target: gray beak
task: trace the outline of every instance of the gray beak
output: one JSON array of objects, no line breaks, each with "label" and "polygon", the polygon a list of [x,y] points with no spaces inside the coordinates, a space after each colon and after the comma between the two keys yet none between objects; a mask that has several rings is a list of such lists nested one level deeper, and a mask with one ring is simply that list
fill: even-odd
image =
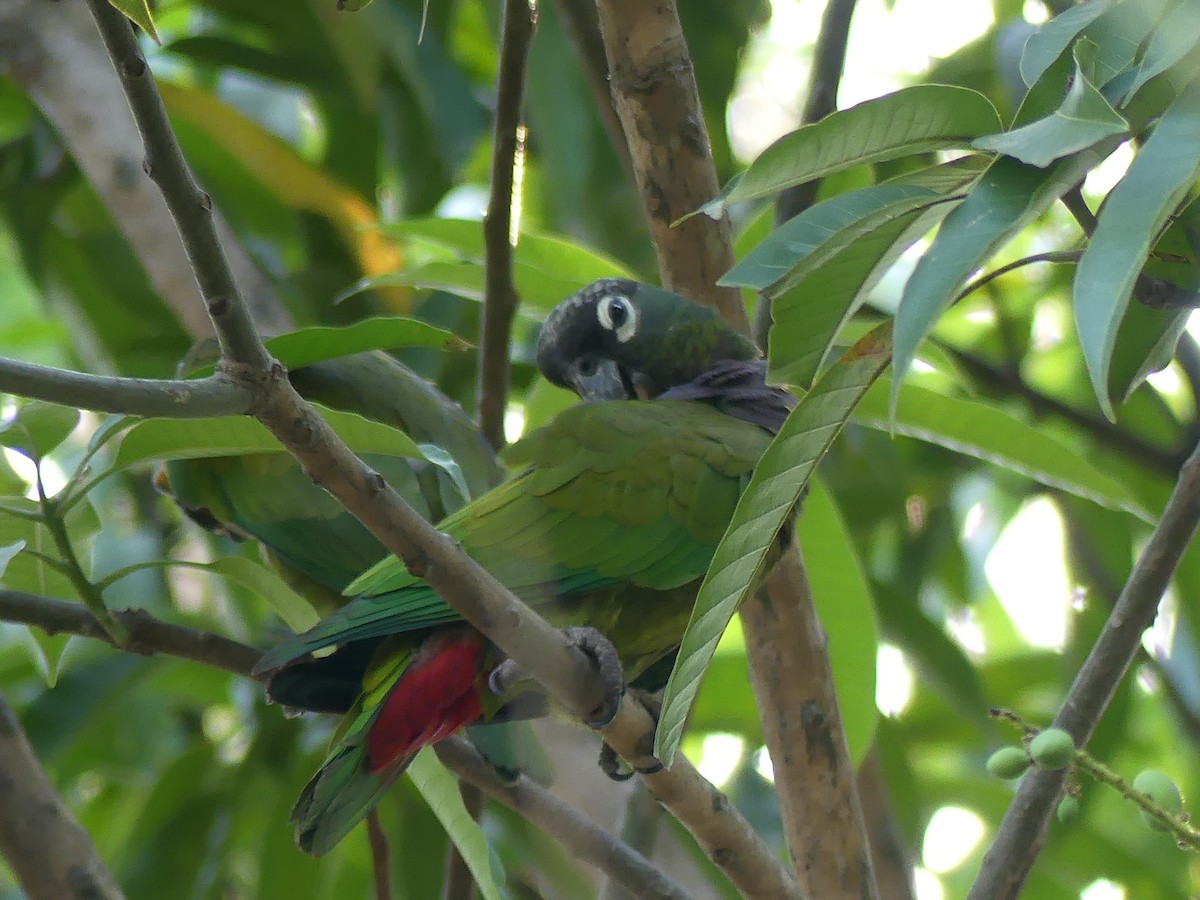
[{"label": "gray beak", "polygon": [[586,402],[609,400],[629,399],[619,368],[615,362],[609,359],[597,359],[593,357],[583,357],[569,366],[568,379],[577,394]]}]

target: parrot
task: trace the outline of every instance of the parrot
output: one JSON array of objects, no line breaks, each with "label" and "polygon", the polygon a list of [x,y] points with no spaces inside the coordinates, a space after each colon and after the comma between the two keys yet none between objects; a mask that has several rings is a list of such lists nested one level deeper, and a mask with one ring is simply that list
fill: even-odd
[{"label": "parrot", "polygon": [[[444,518],[437,526],[509,589],[558,628],[594,627],[612,643],[629,684],[660,688],[686,626],[698,588],[754,467],[793,404],[788,393],[765,384],[765,364],[752,341],[727,326],[713,310],[662,289],[624,279],[601,279],[551,310],[539,336],[535,359],[544,377],[589,401],[570,407],[505,452],[518,474]],[[267,651],[257,666],[274,698],[305,670],[328,668],[347,693],[348,708],[325,762],[302,792],[291,816],[300,849],[316,856],[327,852],[362,819],[422,748],[473,724],[499,722],[543,711],[522,692],[497,694],[489,680],[503,655],[395,557],[386,557],[346,587],[350,602],[315,626]]]},{"label": "parrot", "polygon": [[[331,496],[314,484],[290,455],[280,453],[165,461],[156,476],[156,485],[201,525],[239,540],[256,539],[277,570],[291,586],[327,613],[343,603],[342,591],[357,575],[387,555],[381,543]],[[372,351],[309,364],[288,373],[293,386],[308,399],[398,427],[419,444],[433,444],[454,461],[449,469],[421,459],[371,454],[366,459],[426,520],[437,521],[500,481],[501,468],[473,422],[459,406],[383,351]]]}]

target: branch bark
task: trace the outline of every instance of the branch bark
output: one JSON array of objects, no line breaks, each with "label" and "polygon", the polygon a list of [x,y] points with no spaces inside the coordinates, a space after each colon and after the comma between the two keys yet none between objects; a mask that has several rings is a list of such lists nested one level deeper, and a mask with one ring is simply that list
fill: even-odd
[{"label": "branch bark", "polygon": [[98,411],[151,417],[190,418],[245,414],[250,406],[253,394],[245,387],[219,374],[197,380],[162,380],[93,375],[0,358],[0,392]]},{"label": "branch bark", "polygon": [[[827,656],[799,555],[789,555],[791,562],[769,578],[765,593],[747,602],[741,612],[751,670],[776,779],[787,836],[802,892],[834,897],[821,889],[835,885],[855,896],[876,896],[853,776],[828,669]],[[667,227],[672,219],[694,209],[713,196],[717,184],[685,41],[672,2],[648,6],[632,0],[604,0],[599,7],[616,105],[623,124],[656,247],[663,283],[697,300],[716,306],[727,320],[744,331],[748,325],[739,295],[718,291],[712,282],[733,262],[728,227],[699,215],[673,230]],[[835,778],[809,779],[806,760],[788,742],[810,734],[826,748],[824,773]],[[845,810],[833,822],[804,822],[806,810]],[[810,681],[776,677],[779,671],[805,673]],[[805,720],[805,709],[822,720],[815,733],[812,719]]]},{"label": "branch bark", "polygon": [[[0,6],[0,68],[27,92],[56,129],[80,169],[95,189],[142,264],[154,288],[196,338],[211,336],[214,329],[197,300],[196,286],[181,244],[169,238],[173,231],[170,215],[161,195],[143,175],[143,147],[122,92],[109,74],[111,64],[88,12],[82,3],[45,3],[38,0],[8,0]],[[231,257],[234,275],[260,328],[268,333],[284,332],[294,327],[287,312],[263,274],[240,247],[228,225],[218,215],[217,230]]]},{"label": "branch bark", "polygon": [[[104,0],[88,0],[143,135],[151,172],[166,197],[198,279],[223,352],[222,371],[255,393],[251,410],[314,479],[366,525],[417,576],[425,580],[446,602],[538,681],[573,714],[584,720],[602,704],[603,687],[588,658],[496,581],[452,541],[423,520],[386,483],[359,460],[289,385],[282,366],[272,359],[257,336],[218,244],[206,196],[192,178],[169,126],[156,89],[126,19]],[[740,814],[684,760],[670,769],[645,776],[650,789],[683,821],[736,885],[751,897],[798,897],[794,882]],[[598,729],[608,744],[637,767],[650,768],[658,762],[648,755],[655,723],[642,705],[626,694],[611,722]]]},{"label": "branch bark", "polygon": [[144,610],[134,609],[112,612],[113,616],[128,630],[129,641],[118,647],[99,621],[81,604],[0,588],[0,621],[19,622],[38,628],[49,634],[68,633],[101,640],[121,650],[148,656],[163,654],[197,662],[249,678],[262,651],[214,633],[160,621]]},{"label": "branch bark", "polygon": [[32,900],[123,900],[124,895],[99,856],[89,836],[78,824],[64,805],[35,756],[15,714],[0,693],[0,850],[8,861],[24,893]]},{"label": "branch bark", "polygon": [[598,5],[601,31],[607,56],[613,100],[623,128],[664,286],[682,295],[717,307],[724,318],[746,335],[751,330],[737,289],[717,287],[716,280],[734,264],[728,219],[715,220],[698,214],[672,228],[672,224],[718,194],[719,187],[691,62],[674,2],[648,4],[635,0],[603,0]]},{"label": "branch bark", "polygon": [[[1142,633],[1153,623],[1160,600],[1200,522],[1200,445],[1181,467],[1176,485],[1160,519],[1128,579],[1101,634],[1076,677],[1052,726],[1069,732],[1078,748],[1085,746],[1139,648]],[[1061,795],[1066,771],[1045,771],[1036,766],[1025,775],[989,849],[967,900],[1007,900],[1018,896],[1044,842],[1047,824]]]},{"label": "branch bark", "polygon": [[490,197],[483,225],[485,248],[485,296],[483,305],[477,391],[480,429],[493,448],[499,451],[505,445],[504,422],[510,379],[509,350],[512,323],[519,301],[513,277],[513,204],[517,158],[521,143],[522,110],[528,55],[536,23],[536,12],[528,0],[504,0],[501,43],[497,84],[497,104],[494,124]]},{"label": "branch bark", "polygon": [[614,837],[573,807],[564,803],[543,787],[523,775],[510,782],[501,781],[491,766],[462,738],[451,738],[435,746],[439,759],[461,779],[475,786],[491,797],[516,811],[561,843],[576,857],[595,865],[638,897],[662,898],[666,900],[685,900],[690,895],[647,861],[645,857]]}]

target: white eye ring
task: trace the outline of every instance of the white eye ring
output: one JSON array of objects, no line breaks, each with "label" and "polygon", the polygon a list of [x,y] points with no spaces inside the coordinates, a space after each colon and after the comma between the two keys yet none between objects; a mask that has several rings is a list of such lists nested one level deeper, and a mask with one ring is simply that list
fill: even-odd
[{"label": "white eye ring", "polygon": [[635,308],[629,303],[628,298],[621,295],[607,295],[601,299],[597,306],[597,314],[599,322],[604,329],[612,331],[619,342],[624,343],[631,339],[637,331],[637,316]]}]

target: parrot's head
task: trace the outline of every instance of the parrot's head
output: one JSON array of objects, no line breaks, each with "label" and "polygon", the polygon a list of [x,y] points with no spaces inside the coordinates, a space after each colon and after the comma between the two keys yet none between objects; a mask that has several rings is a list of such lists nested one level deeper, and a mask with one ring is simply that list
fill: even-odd
[{"label": "parrot's head", "polygon": [[547,316],[539,338],[536,356],[538,368],[549,381],[573,391],[586,401],[653,398],[668,389],[692,381],[723,360],[753,360],[759,356],[754,343],[728,326],[715,310],[653,286],[626,279],[612,278],[595,281],[558,305]]}]

